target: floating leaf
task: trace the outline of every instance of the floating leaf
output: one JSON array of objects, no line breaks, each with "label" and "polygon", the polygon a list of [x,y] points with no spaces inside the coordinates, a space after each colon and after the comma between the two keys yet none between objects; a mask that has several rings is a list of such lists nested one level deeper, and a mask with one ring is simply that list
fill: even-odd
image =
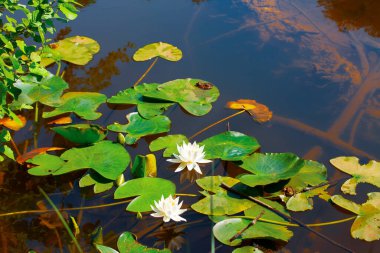
[{"label": "floating leaf", "polygon": [[232,109],[236,109],[241,110],[243,109],[249,112],[254,118],[254,119],[260,123],[264,123],[268,121],[272,118],[272,113],[266,105],[262,104],[259,103],[254,100],[244,99],[240,99],[236,101],[231,101],[226,104],[226,107]]},{"label": "floating leaf", "polygon": [[330,198],[335,204],[356,214],[358,214],[351,228],[351,234],[353,238],[361,239],[367,241],[372,241],[380,239],[380,193],[378,192],[367,193],[368,197],[368,201],[360,205],[346,199],[339,195],[335,195]]},{"label": "floating leaf", "polygon": [[323,199],[328,199],[330,198],[326,190],[328,188],[328,184],[324,186],[320,187],[307,191],[299,193],[297,193],[289,198],[287,197],[283,197],[282,200],[287,203],[286,204],[287,209],[293,211],[304,211],[313,209],[313,202],[312,197],[316,196],[320,196]]},{"label": "floating leaf", "polygon": [[93,92],[69,92],[64,94],[61,98],[63,102],[54,110],[50,112],[43,112],[43,118],[47,118],[52,117],[66,113],[72,112],[76,114],[80,117],[87,120],[94,120],[99,118],[102,114],[96,111],[98,107],[102,104],[106,102],[106,96],[102,94]]},{"label": "floating leaf", "polygon": [[127,198],[131,197],[138,196],[138,197],[132,200],[127,207],[126,211],[137,212],[142,212],[151,211],[151,205],[154,205],[154,201],[159,201],[161,198],[161,196],[167,197],[170,195],[174,196],[175,194],[176,188],[175,184],[170,181],[165,179],[159,178],[144,177],[144,178],[133,179],[126,182],[117,188],[114,194],[115,199]]},{"label": "floating leaf", "polygon": [[131,171],[134,178],[151,177],[156,177],[157,175],[157,171],[156,158],[154,154],[149,154],[145,156],[141,155],[136,156]]},{"label": "floating leaf", "polygon": [[[3,154],[9,158],[13,160],[15,159],[14,156],[12,149],[9,148],[5,143],[9,142],[11,140],[11,136],[8,130],[3,129],[1,130],[0,131],[0,154]],[[3,156],[0,155],[0,162],[4,160]]]},{"label": "floating leaf", "polygon": [[186,136],[179,134],[177,135],[171,135],[160,137],[152,141],[149,146],[150,151],[154,152],[159,150],[164,149],[163,156],[165,157],[169,157],[178,152],[177,149],[177,145],[181,145],[184,142],[188,143],[188,140]]},{"label": "floating leaf", "polygon": [[134,61],[146,61],[156,57],[160,57],[166,60],[171,61],[179,61],[182,57],[182,51],[176,47],[170,44],[161,42],[160,42],[149,44],[137,50],[133,56]]},{"label": "floating leaf", "polygon": [[76,36],[72,37],[66,38],[55,43],[50,44],[48,48],[43,49],[42,56],[41,65],[47,66],[56,61],[62,60],[78,65],[86,65],[100,49],[99,44],[94,40],[90,38],[83,36]]},{"label": "floating leaf", "polygon": [[205,90],[197,87],[197,83],[202,82],[206,82],[198,79],[180,79],[174,80],[160,85],[155,89],[146,91],[142,94],[147,97],[169,101],[176,102],[180,104],[187,112],[196,116],[202,116],[206,114],[210,111],[212,107],[211,103],[215,102],[219,96],[219,90],[214,86],[211,88]]},{"label": "floating leaf", "polygon": [[244,240],[249,239],[272,239],[277,240],[288,241],[292,237],[293,233],[284,226],[267,223],[265,222],[257,221],[255,225],[251,226],[241,234],[241,236],[234,240],[230,241],[230,239],[238,233],[239,233],[250,224],[252,220],[248,219],[234,218],[226,219],[219,222],[213,227],[213,232],[215,237],[221,242],[227,245],[234,246],[240,245]]},{"label": "floating leaf", "polygon": [[103,140],[106,136],[107,134],[107,130],[98,125],[90,124],[74,124],[76,125],[72,125],[56,127],[50,128],[54,131],[70,141],[74,143],[85,145],[83,144],[92,144],[99,141]]},{"label": "floating leaf", "polygon": [[36,102],[50,106],[58,106],[61,102],[61,96],[64,90],[69,87],[67,83],[60,77],[49,73],[49,75],[44,77],[40,80],[37,79],[37,77],[29,75],[24,77],[13,85],[22,91],[17,100],[12,103],[12,107],[22,107],[22,105],[31,105]]},{"label": "floating leaf", "polygon": [[238,248],[232,251],[232,253],[264,253],[264,252],[257,248],[252,246],[243,246],[245,247]]},{"label": "floating leaf", "polygon": [[358,183],[368,183],[380,187],[380,163],[372,159],[367,165],[360,165],[358,157],[338,157],[330,160],[330,162],[338,169],[344,172],[353,176],[353,177],[348,180],[342,185],[341,189],[344,193],[354,195],[356,194],[356,187]]},{"label": "floating leaf", "polygon": [[17,121],[7,117],[7,118],[0,119],[0,125],[2,125],[12,130],[17,131],[24,127],[26,123],[26,118],[24,117],[25,116],[17,115],[18,119]]},{"label": "floating leaf", "polygon": [[239,166],[254,174],[244,174],[238,177],[242,183],[252,187],[259,185],[265,185],[277,182],[281,180],[288,179],[297,174],[299,170],[303,167],[304,161],[295,155],[290,153],[272,153],[262,154],[256,153],[248,157],[243,160],[243,164]]},{"label": "floating leaf", "polygon": [[60,157],[48,154],[40,154],[28,160],[28,162],[36,165],[38,165],[28,170],[28,173],[35,176],[43,176],[50,175],[57,171],[58,170],[64,165],[65,161],[60,158]]},{"label": "floating leaf", "polygon": [[255,151],[260,148],[260,146],[255,138],[246,135],[238,132],[233,131],[229,131],[213,136],[203,141],[198,145],[205,145],[204,151],[205,149],[206,159],[214,159],[219,158],[223,160],[230,161],[238,161],[247,156]]},{"label": "floating leaf", "polygon": [[104,192],[112,188],[114,184],[114,181],[112,180],[107,179],[98,174],[98,173],[89,171],[91,172],[84,175],[79,181],[79,186],[82,187],[92,186],[93,184],[94,193],[99,193]]},{"label": "floating leaf", "polygon": [[203,192],[204,198],[192,205],[192,209],[200,213],[208,215],[232,215],[240,212],[245,210],[249,208],[254,204],[251,200],[243,199],[236,195],[229,193],[224,189],[219,186],[223,183],[231,187],[236,186],[239,182],[239,180],[230,177],[212,176],[209,177],[205,177],[197,180],[197,184],[205,190],[216,194],[210,194],[206,192]]},{"label": "floating leaf", "polygon": [[51,121],[46,124],[50,124],[48,125],[52,124],[60,125],[64,124],[68,124],[72,123],[72,118],[67,116],[66,117],[62,117]]},{"label": "floating leaf", "polygon": [[48,151],[64,150],[63,149],[65,148],[57,147],[41,147],[43,148],[38,148],[30,151],[17,157],[16,161],[20,164],[23,164],[28,160],[40,154],[44,154]]},{"label": "floating leaf", "polygon": [[169,103],[161,100],[151,99],[147,98],[142,95],[144,92],[157,89],[159,84],[152,83],[150,84],[142,84],[135,87],[129,88],[123,91],[121,91],[116,95],[107,100],[108,103],[117,104],[132,104],[137,105],[137,109],[140,115],[145,118],[148,119],[161,114],[168,108],[175,103]]},{"label": "floating leaf", "polygon": [[128,124],[124,125],[116,123],[107,127],[110,131],[118,132],[127,133],[126,140],[126,144],[133,144],[139,139],[144,136],[167,132],[170,130],[170,123],[171,125],[170,119],[166,116],[160,115],[155,117],[148,120],[143,118],[138,114],[138,113],[134,112],[127,115],[127,118],[129,122]]},{"label": "floating leaf", "polygon": [[121,234],[118,240],[117,245],[119,252],[111,248],[102,245],[96,244],[95,245],[99,252],[102,253],[134,253],[145,253],[143,252],[150,253],[171,253],[170,249],[165,249],[161,250],[152,248],[148,248],[145,246],[140,244],[136,241],[134,236],[132,233],[128,232],[123,232],[125,233]]}]

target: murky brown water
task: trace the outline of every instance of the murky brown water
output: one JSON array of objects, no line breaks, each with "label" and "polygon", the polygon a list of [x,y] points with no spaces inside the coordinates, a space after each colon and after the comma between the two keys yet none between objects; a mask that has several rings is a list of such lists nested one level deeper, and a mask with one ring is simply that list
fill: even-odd
[{"label": "murky brown water", "polygon": [[[145,70],[149,63],[134,63],[130,59],[136,48],[152,42],[165,41],[174,44],[183,50],[184,58],[178,63],[159,62],[147,77],[146,82],[163,82],[178,78],[192,77],[209,80],[219,87],[222,95],[207,117],[195,118],[185,115],[178,108],[169,112],[173,122],[172,133],[192,134],[209,124],[233,112],[223,109],[227,101],[243,98],[255,99],[269,106],[275,115],[271,123],[259,126],[244,114],[230,121],[230,128],[256,137],[262,145],[262,152],[293,152],[300,156],[320,161],[330,167],[329,178],[336,179],[345,177],[327,164],[330,158],[343,155],[355,155],[366,161],[370,159],[380,159],[380,44],[380,2],[373,0],[321,0],[317,1],[289,0],[231,0],[217,1],[159,0],[150,1],[136,0],[100,0],[85,2],[78,19],[66,26],[60,25],[59,39],[67,35],[84,35],[96,39],[102,47],[101,51],[87,67],[69,66],[65,67],[65,78],[74,90],[102,91],[109,96],[130,86]],[[132,214],[124,212],[124,204],[119,206],[66,212],[76,217],[81,229],[80,240],[85,249],[89,251],[89,235],[98,224],[104,228],[105,245],[114,246],[117,236],[124,231],[133,231],[144,244],[178,246],[181,252],[209,252],[211,243],[211,225],[208,218],[189,211],[185,216],[189,223],[163,228],[157,220],[149,219],[139,220]],[[58,207],[67,208],[112,203],[112,192],[96,195],[89,190],[78,189],[77,180],[79,174],[62,177],[32,177],[15,164],[2,163],[0,170],[0,213],[39,209],[37,203],[43,199],[36,188],[38,184],[50,195]],[[40,252],[60,252],[59,245],[66,245],[70,240],[55,215],[26,214],[0,217],[0,252],[25,252],[32,248]],[[279,248],[279,252],[341,252],[339,249],[301,229],[293,229],[295,235],[288,244]],[[349,232],[350,223],[320,228],[321,232],[357,252],[380,252],[380,242],[368,243],[351,239]],[[317,200],[313,211],[295,215],[307,224],[344,218],[350,215]],[[178,193],[196,193],[198,189],[188,182],[190,177],[174,175],[162,158],[159,162],[159,177],[170,177],[178,183]],[[33,148],[32,122],[17,134],[16,141],[20,150],[29,150]],[[42,128],[39,134],[39,146],[62,146],[64,141],[53,133]],[[105,115],[97,121],[101,124],[124,120],[126,111],[119,108],[114,114],[106,105],[100,109]],[[149,152],[145,142],[130,150],[131,156]],[[357,200],[364,200],[365,192],[379,190],[361,184]],[[217,252],[231,252],[232,248],[223,246],[216,242]],[[226,130],[222,124],[208,133],[216,133]],[[185,202],[189,206],[197,200],[186,197]],[[227,173],[219,165],[215,173]],[[332,193],[340,190],[331,187]],[[64,246],[64,253],[71,250]]]}]

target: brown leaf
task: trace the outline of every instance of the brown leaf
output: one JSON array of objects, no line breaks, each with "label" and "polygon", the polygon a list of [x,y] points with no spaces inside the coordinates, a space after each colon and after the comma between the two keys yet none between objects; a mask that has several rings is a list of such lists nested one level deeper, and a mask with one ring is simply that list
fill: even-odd
[{"label": "brown leaf", "polygon": [[26,118],[24,116],[18,115],[17,116],[20,121],[18,122],[7,117],[2,119],[0,119],[0,125],[2,125],[12,130],[17,131],[24,127],[26,123]]},{"label": "brown leaf", "polygon": [[68,124],[72,123],[72,118],[68,116],[60,118],[59,118],[49,122],[46,124],[58,124],[56,125]]},{"label": "brown leaf", "polygon": [[236,101],[231,101],[227,103],[226,107],[232,109],[236,109],[240,110],[243,109],[247,111],[254,119],[255,120],[260,123],[264,123],[268,121],[272,118],[272,114],[273,114],[266,105],[262,104],[259,103],[254,100],[244,99],[240,99]]},{"label": "brown leaf", "polygon": [[57,147],[45,147],[43,148],[38,148],[26,153],[22,155],[17,157],[16,160],[19,164],[23,164],[24,163],[28,160],[36,156],[37,155],[46,153],[47,151],[62,150],[65,148]]}]

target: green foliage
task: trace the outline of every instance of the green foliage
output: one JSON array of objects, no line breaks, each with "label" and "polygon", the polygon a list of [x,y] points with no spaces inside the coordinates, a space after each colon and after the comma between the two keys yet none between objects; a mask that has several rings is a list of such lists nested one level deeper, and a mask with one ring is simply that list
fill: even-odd
[{"label": "green foliage", "polygon": [[184,142],[188,143],[188,140],[186,136],[179,134],[177,135],[170,135],[162,137],[160,137],[156,139],[150,143],[149,148],[152,152],[164,149],[163,156],[165,157],[169,157],[178,152],[177,149],[177,145],[181,145]]},{"label": "green foliage", "polygon": [[118,240],[117,245],[119,251],[117,251],[109,247],[103,245],[95,244],[95,246],[100,253],[126,253],[124,252],[133,253],[171,253],[170,249],[166,249],[160,250],[152,248],[148,248],[145,246],[138,243],[135,238],[133,234],[129,232],[123,232],[125,233],[121,234]]},{"label": "green foliage", "polygon": [[106,102],[106,96],[100,93],[90,92],[69,92],[64,94],[61,98],[62,102],[52,111],[43,113],[43,118],[48,118],[52,117],[66,113],[72,112],[76,114],[80,117],[87,120],[94,120],[99,118],[102,114],[96,111],[98,107],[102,104]]},{"label": "green foliage", "polygon": [[103,140],[106,136],[107,134],[107,130],[98,125],[92,124],[74,124],[76,125],[71,125],[55,127],[51,128],[51,129],[65,138],[74,143],[81,144],[81,145],[92,144],[99,141]]},{"label": "green foliage", "polygon": [[93,189],[94,193],[99,193],[104,192],[112,188],[114,184],[114,180],[111,180],[103,177],[99,174],[93,171],[90,171],[82,177],[79,181],[79,185],[80,187],[84,187],[93,186]]},{"label": "green foliage", "polygon": [[150,119],[145,119],[138,114],[139,113],[134,112],[127,115],[128,124],[124,125],[117,123],[107,126],[108,130],[116,132],[127,133],[125,137],[126,143],[130,145],[135,143],[142,137],[155,134],[167,132],[170,130],[170,126],[171,122],[169,118],[166,116],[161,115],[154,117]]},{"label": "green foliage", "polygon": [[141,155],[136,156],[131,171],[134,178],[149,177],[156,177],[157,175],[157,169],[156,158],[154,154],[149,154],[145,156]]},{"label": "green foliage", "polygon": [[[0,153],[13,160],[14,160],[14,155],[12,149],[5,144],[10,141],[11,137],[11,136],[8,130],[3,129],[1,130],[0,131]],[[1,155],[0,156],[0,161],[1,163],[4,159],[5,158]]]},{"label": "green foliage", "polygon": [[230,161],[238,161],[242,159],[255,151],[260,148],[260,146],[256,139],[241,133],[233,131],[229,131],[213,136],[203,141],[198,145],[204,145],[205,149],[206,159],[215,159],[219,158],[223,160]]},{"label": "green foliage", "polygon": [[372,160],[368,164],[364,165],[360,165],[358,157],[338,157],[330,160],[330,162],[338,169],[353,176],[353,177],[348,180],[342,185],[341,189],[344,193],[354,195],[356,194],[356,187],[358,183],[368,183],[380,187],[380,163],[376,161]]},{"label": "green foliage", "polygon": [[299,170],[303,167],[304,161],[295,155],[290,153],[270,153],[264,154],[256,153],[244,159],[240,167],[254,174],[244,174],[238,177],[242,183],[252,187],[259,185],[265,185],[277,182],[281,180],[288,179],[297,174]]},{"label": "green foliage", "polygon": [[264,252],[259,249],[252,246],[243,246],[245,247],[238,248],[232,251],[232,253],[262,253]]},{"label": "green foliage", "polygon": [[351,228],[351,235],[355,238],[361,239],[367,241],[372,241],[380,239],[380,192],[372,192],[368,194],[368,201],[360,205],[355,203],[351,201],[346,199],[339,195],[335,195],[331,197],[331,200],[337,205],[358,215],[357,216]]},{"label": "green foliage", "polygon": [[170,181],[165,179],[159,178],[144,177],[130,180],[124,183],[117,188],[114,194],[115,199],[127,198],[131,197],[138,196],[130,202],[126,209],[127,211],[136,212],[144,212],[151,211],[151,205],[154,205],[154,201],[159,201],[162,196],[167,197],[170,195],[175,196],[176,188],[175,184]]},{"label": "green foliage", "polygon": [[141,48],[133,55],[133,59],[136,61],[146,61],[156,57],[160,57],[166,60],[171,61],[179,61],[182,57],[182,51],[176,47],[170,44],[161,42],[159,42],[155,43],[149,44]]},{"label": "green foliage", "polygon": [[327,200],[331,197],[329,195],[326,191],[328,187],[328,185],[324,185],[326,186],[316,188],[311,190],[299,193],[297,193],[289,198],[285,196],[282,199],[286,204],[287,209],[293,211],[304,211],[313,209],[313,202],[312,197],[316,196],[320,196],[320,198]]}]

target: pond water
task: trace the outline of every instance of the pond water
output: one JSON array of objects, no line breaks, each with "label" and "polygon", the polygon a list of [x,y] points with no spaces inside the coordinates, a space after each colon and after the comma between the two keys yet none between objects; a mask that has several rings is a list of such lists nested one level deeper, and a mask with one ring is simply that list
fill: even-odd
[{"label": "pond water", "polygon": [[[221,96],[207,117],[197,118],[185,114],[178,107],[169,111],[173,123],[171,132],[191,135],[211,123],[234,112],[225,108],[226,102],[242,98],[253,99],[268,106],[275,113],[272,122],[260,125],[244,114],[229,121],[229,128],[256,137],[262,146],[261,152],[289,152],[324,163],[329,169],[329,178],[338,179],[346,176],[329,166],[329,158],[345,155],[356,155],[365,162],[371,159],[380,160],[380,38],[380,2],[367,0],[321,0],[317,1],[287,0],[192,0],[94,0],[84,1],[78,18],[68,24],[58,24],[59,36],[85,35],[99,41],[102,49],[86,67],[65,66],[65,79],[75,91],[101,91],[109,97],[133,84],[150,64],[133,62],[130,58],[138,47],[157,41],[163,41],[178,46],[183,52],[184,58],[177,64],[160,60],[143,81],[162,83],[173,79],[190,77],[208,80],[219,88]],[[158,220],[150,219],[138,220],[135,215],[124,211],[125,205],[69,212],[78,219],[81,230],[80,238],[86,252],[90,252],[89,235],[95,227],[102,226],[106,245],[115,247],[116,239],[121,232],[130,231],[137,235],[140,242],[156,247],[170,246],[179,249],[173,252],[210,252],[212,240],[211,223],[206,217],[189,210],[184,216],[189,222],[163,228]],[[10,164],[8,169],[0,172],[0,213],[37,209],[37,201],[44,200],[35,186],[41,185],[58,207],[67,208],[112,203],[112,193],[95,195],[89,190],[79,189],[77,180],[72,181],[72,176],[38,178],[32,176]],[[0,217],[0,252],[25,252],[32,248],[39,252],[60,252],[58,245],[71,242],[64,234],[58,241],[56,234],[64,230],[55,217],[46,215],[43,219],[47,225],[41,225],[39,214]],[[287,245],[266,245],[274,251],[285,252],[344,252],[334,246],[301,228],[293,229],[295,235]],[[349,231],[352,222],[332,226],[322,227],[317,230],[356,252],[379,252],[380,242],[368,243],[351,238]],[[307,224],[345,218],[350,215],[316,199],[314,210],[295,215]],[[178,193],[195,193],[199,190],[186,175],[173,175],[165,159],[158,159],[159,176],[172,179],[178,183]],[[99,109],[104,115],[97,122],[103,124],[116,121],[126,123],[125,115],[132,109],[118,108],[113,114],[110,109],[115,107],[105,105]],[[42,128],[39,134],[39,146],[62,146],[65,140]],[[33,139],[28,127],[21,131],[16,141],[20,149],[24,149],[25,138]],[[359,185],[358,202],[365,199],[365,192],[378,190],[367,185]],[[149,152],[145,140],[129,152],[133,155]],[[233,173],[231,165],[227,164],[227,171],[219,164],[213,174]],[[216,241],[216,252],[231,252],[233,248],[223,245]],[[221,124],[206,132],[215,134],[226,130],[226,124]],[[189,197],[184,199],[187,207],[198,200]],[[330,187],[330,193],[339,193],[339,187]]]}]

